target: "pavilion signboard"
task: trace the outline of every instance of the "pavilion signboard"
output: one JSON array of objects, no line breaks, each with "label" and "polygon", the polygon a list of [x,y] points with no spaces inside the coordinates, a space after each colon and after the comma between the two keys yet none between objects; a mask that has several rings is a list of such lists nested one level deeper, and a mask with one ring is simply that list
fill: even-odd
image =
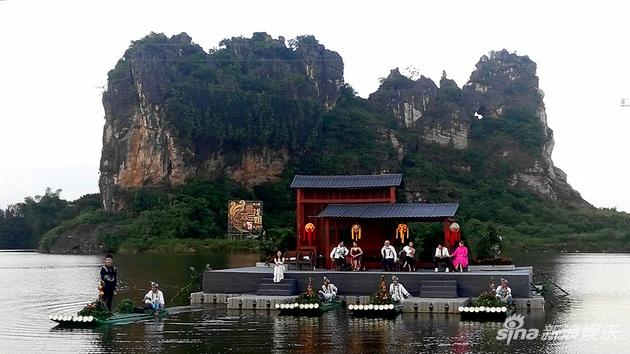
[{"label": "pavilion signboard", "polygon": [[262,208],[263,204],[262,201],[230,200],[228,203],[228,233],[230,236],[247,235],[259,235],[262,231],[263,226],[262,221],[263,212]]}]

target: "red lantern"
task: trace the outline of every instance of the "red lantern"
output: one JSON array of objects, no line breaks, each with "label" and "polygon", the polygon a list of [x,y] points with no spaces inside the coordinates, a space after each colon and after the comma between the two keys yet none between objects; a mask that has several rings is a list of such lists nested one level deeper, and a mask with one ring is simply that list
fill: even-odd
[{"label": "red lantern", "polygon": [[311,244],[312,239],[314,238],[313,236],[314,230],[315,232],[315,227],[313,223],[309,223],[305,225],[305,240],[307,239],[309,244]]}]

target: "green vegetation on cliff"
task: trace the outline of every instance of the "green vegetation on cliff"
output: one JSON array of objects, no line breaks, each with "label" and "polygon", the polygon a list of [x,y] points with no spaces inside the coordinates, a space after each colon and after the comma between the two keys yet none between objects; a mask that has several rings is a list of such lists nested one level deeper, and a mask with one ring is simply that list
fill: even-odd
[{"label": "green vegetation on cliff", "polygon": [[[359,97],[350,85],[343,83],[343,62],[338,54],[326,49],[312,36],[302,36],[288,43],[259,32],[250,39],[240,37],[224,40],[218,48],[206,53],[185,34],[169,37],[156,33],[134,42],[109,75],[108,89],[103,98],[108,126],[116,131],[102,151],[101,186],[111,186],[121,210],[104,212],[100,199],[111,195],[88,195],[70,203],[51,191],[0,211],[0,248],[40,248],[54,252],[81,250],[137,252],[201,252],[291,248],[295,241],[295,192],[288,187],[295,174],[342,174],[403,173],[405,190],[399,191],[399,201],[459,202],[458,220],[474,254],[481,254],[485,237],[501,235],[507,248],[522,250],[630,251],[630,214],[588,206],[549,163],[551,130],[547,129],[533,61],[502,50],[483,57],[469,83],[461,89],[444,74],[439,87],[425,76],[415,81],[394,71],[368,100]],[[169,152],[189,151],[180,159],[199,173],[181,185],[169,185],[167,177],[148,186],[126,189],[115,185],[128,152],[127,133],[134,123],[130,117],[143,110],[154,113],[152,131],[167,126],[177,142],[165,149],[163,140],[152,149]],[[258,199],[264,201],[264,223],[269,237],[261,242],[225,240],[227,202],[231,199]],[[259,185],[241,185],[233,179],[227,167],[239,167],[243,152],[266,149],[287,151],[281,174]],[[412,235],[426,252],[442,237],[440,224],[412,224]],[[154,155],[151,162],[169,160],[171,155]],[[484,114],[484,119],[473,118],[478,111]],[[535,187],[519,181],[521,175]],[[164,170],[174,169],[170,159]]]}]

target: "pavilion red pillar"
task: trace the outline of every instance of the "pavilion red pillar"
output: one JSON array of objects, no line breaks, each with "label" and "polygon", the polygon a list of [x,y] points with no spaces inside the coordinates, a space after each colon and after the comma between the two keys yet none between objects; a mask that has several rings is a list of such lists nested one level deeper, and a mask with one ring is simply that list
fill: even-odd
[{"label": "pavilion red pillar", "polygon": [[449,249],[449,251],[452,247],[452,243],[450,227],[450,221],[446,219],[443,222],[443,228],[444,236],[443,245]]},{"label": "pavilion red pillar", "polygon": [[329,221],[327,218],[324,223],[325,231],[325,251],[324,256],[326,260],[326,268],[328,269],[332,269],[332,261],[329,256],[330,252],[331,252],[330,235],[330,226]]},{"label": "pavilion red pillar", "polygon": [[296,235],[297,239],[296,246],[298,250],[300,249],[302,236],[305,231],[303,230],[305,225],[304,222],[304,212],[303,193],[303,189],[299,188],[297,190],[297,199],[296,203],[297,207],[296,214]]}]

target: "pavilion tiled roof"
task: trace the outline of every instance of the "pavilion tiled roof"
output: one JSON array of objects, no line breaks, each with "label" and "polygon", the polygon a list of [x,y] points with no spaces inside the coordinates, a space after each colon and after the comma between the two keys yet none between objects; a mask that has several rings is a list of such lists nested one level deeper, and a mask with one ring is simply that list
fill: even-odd
[{"label": "pavilion tiled roof", "polygon": [[316,217],[327,218],[344,218],[367,219],[439,219],[447,217],[453,217],[458,209],[459,203],[383,203],[381,204],[330,204]]},{"label": "pavilion tiled roof", "polygon": [[402,183],[402,174],[385,174],[381,175],[332,175],[328,176],[308,175],[295,175],[290,187],[295,188],[333,189],[350,189],[369,188],[392,187],[399,187]]}]

